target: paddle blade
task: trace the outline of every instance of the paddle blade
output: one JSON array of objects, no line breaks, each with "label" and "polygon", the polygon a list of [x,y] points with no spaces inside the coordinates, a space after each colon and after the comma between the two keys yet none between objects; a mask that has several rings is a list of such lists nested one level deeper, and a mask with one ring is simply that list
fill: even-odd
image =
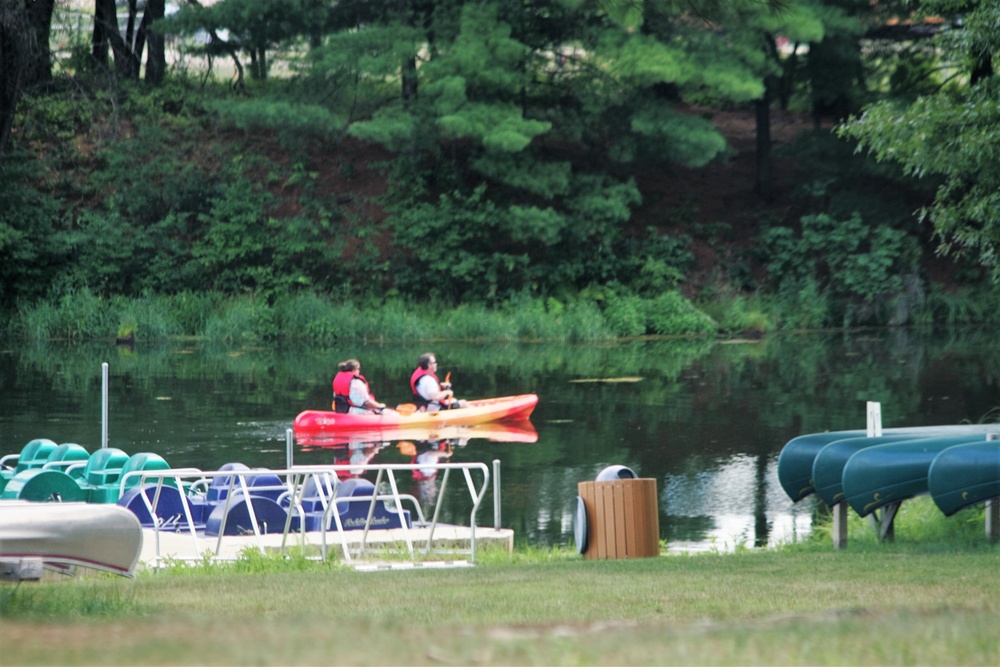
[{"label": "paddle blade", "polygon": [[405,416],[410,415],[417,411],[417,406],[411,403],[409,404],[401,404],[396,407],[396,411],[400,414]]}]

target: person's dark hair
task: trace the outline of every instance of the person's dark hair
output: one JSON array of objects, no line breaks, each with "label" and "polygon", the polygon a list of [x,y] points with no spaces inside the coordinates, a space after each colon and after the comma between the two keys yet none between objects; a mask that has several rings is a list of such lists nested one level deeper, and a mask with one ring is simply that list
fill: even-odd
[{"label": "person's dark hair", "polygon": [[341,372],[352,372],[358,370],[360,367],[360,362],[355,359],[348,359],[350,360],[343,361],[338,364],[338,370]]},{"label": "person's dark hair", "polygon": [[418,360],[418,365],[421,369],[426,370],[428,369],[431,361],[435,356],[432,352],[428,352],[421,355]]}]

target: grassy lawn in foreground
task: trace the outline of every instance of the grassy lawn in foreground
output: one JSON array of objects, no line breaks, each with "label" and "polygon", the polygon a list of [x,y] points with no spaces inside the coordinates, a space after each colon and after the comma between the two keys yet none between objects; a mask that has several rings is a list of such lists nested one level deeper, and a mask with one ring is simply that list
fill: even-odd
[{"label": "grassy lawn in foreground", "polygon": [[359,665],[416,664],[741,664],[889,664],[1000,665],[1000,548],[984,546],[965,551],[886,544],[839,552],[813,545],[805,547],[732,554],[673,556],[627,561],[586,561],[561,551],[534,560],[493,556],[473,568],[359,572],[335,565],[304,562],[252,572],[200,572],[192,570],[143,575],[132,581],[99,577],[25,584],[13,591],[5,586],[0,639],[3,665],[98,664],[336,664]]}]

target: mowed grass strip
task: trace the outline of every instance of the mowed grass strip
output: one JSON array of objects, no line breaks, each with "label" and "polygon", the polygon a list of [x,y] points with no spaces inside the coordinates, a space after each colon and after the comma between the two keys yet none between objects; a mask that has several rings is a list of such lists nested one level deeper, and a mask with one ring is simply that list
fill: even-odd
[{"label": "mowed grass strip", "polygon": [[[0,591],[5,597],[0,633],[4,665],[149,664],[263,665],[514,664],[546,665],[633,664],[779,665],[783,664],[1000,665],[1000,551],[994,547],[959,553],[922,553],[887,545],[879,549],[838,552],[814,548],[693,556],[673,556],[627,561],[585,561],[571,555],[537,563],[493,558],[473,568],[362,572],[319,564],[294,572],[145,574],[132,581],[104,578],[43,582]],[[64,611],[52,611],[54,596]]]}]

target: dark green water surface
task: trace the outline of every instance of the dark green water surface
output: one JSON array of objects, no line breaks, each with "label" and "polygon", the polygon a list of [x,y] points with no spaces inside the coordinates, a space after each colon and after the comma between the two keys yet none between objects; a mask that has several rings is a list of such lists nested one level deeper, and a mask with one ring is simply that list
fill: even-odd
[{"label": "dark green water surface", "polygon": [[[531,420],[538,434],[537,443],[510,443],[473,439],[453,449],[452,461],[501,461],[502,522],[522,542],[540,545],[573,544],[573,515],[578,482],[592,480],[603,467],[619,463],[657,481],[661,536],[672,550],[725,549],[794,539],[810,533],[813,501],[792,505],[776,481],[776,460],[783,444],[798,434],[865,427],[865,401],[881,401],[884,427],[994,421],[993,409],[1000,404],[998,337],[985,330],[937,331],[895,330],[772,336],[759,341],[672,340],[615,342],[602,345],[530,344],[341,345],[335,348],[227,346],[203,343],[137,344],[130,349],[107,343],[23,345],[0,350],[0,455],[16,453],[33,437],[79,443],[91,451],[101,446],[102,362],[109,363],[109,444],[129,452],[153,451],[175,466],[212,470],[232,461],[255,467],[284,468],[286,461],[286,433],[300,410],[330,408],[330,383],[337,361],[355,356],[379,398],[391,404],[409,401],[408,378],[420,353],[433,350],[461,397],[474,398],[534,392],[541,398]],[[295,464],[343,462],[358,451],[295,446]],[[449,485],[444,519],[467,523],[468,494],[462,483]],[[410,463],[410,457],[392,443],[369,451],[373,462]],[[435,480],[410,483],[419,498],[433,497]],[[478,522],[493,525],[492,495],[488,495]]]}]

